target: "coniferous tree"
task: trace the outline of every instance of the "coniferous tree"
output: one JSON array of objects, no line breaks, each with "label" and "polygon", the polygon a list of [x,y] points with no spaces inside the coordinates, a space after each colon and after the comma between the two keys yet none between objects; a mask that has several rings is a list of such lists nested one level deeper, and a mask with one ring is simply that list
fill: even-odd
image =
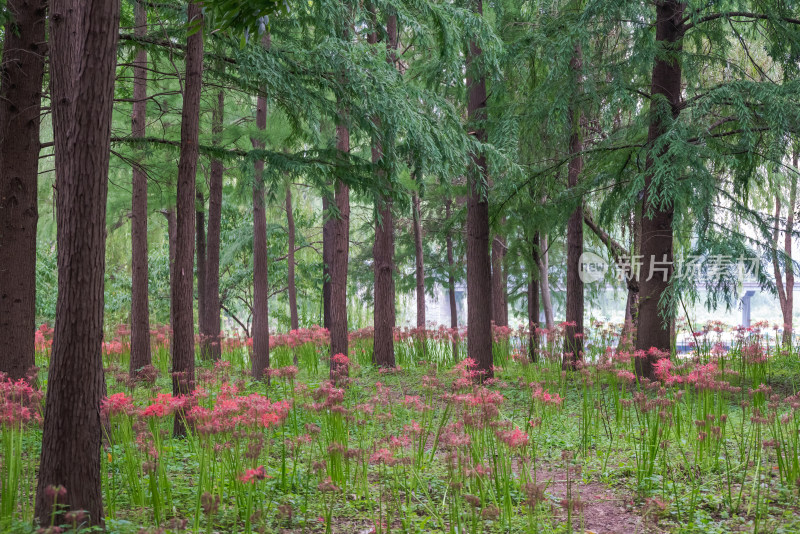
[{"label": "coniferous tree", "polygon": [[[486,155],[475,152],[472,156],[472,165],[468,174],[467,225],[467,280],[468,302],[468,344],[469,356],[475,360],[484,378],[491,378],[493,373],[492,331],[491,326],[491,306],[485,305],[492,302],[491,267],[489,252],[489,209],[487,168]],[[482,50],[477,43],[471,40],[467,57],[468,119],[475,124],[471,128],[473,136],[481,142],[486,142],[486,133],[482,123],[486,120],[486,88],[485,79],[482,73],[476,72]],[[476,13],[482,17],[482,0],[474,0],[473,7]]]},{"label": "coniferous tree", "polygon": [[[372,161],[374,165],[384,167],[377,170],[378,178],[385,179],[386,194],[379,194],[375,203],[375,239],[373,248],[374,266],[374,319],[373,358],[378,367],[395,367],[394,341],[395,315],[394,250],[394,223],[392,209],[391,189],[389,171],[384,163],[384,151],[380,136],[376,134],[373,138],[372,149]],[[397,17],[392,13],[386,17],[387,61],[394,67],[398,42]],[[378,43],[377,30],[377,20],[373,12],[373,31],[369,36],[369,42],[374,45]],[[380,129],[380,121],[376,120],[376,126]]]},{"label": "coniferous tree", "polygon": [[[659,306],[662,295],[667,291],[672,271],[673,251],[673,226],[674,206],[665,201],[653,179],[652,173],[647,173],[645,183],[641,225],[642,241],[641,250],[643,275],[640,284],[640,294],[636,349],[647,351],[653,348],[668,352],[671,347],[671,315],[663,317]],[[648,143],[651,147],[667,130],[670,119],[674,120],[680,112],[682,74],[679,54],[682,50],[684,3],[668,0],[656,5],[656,42],[662,47],[654,62],[651,81],[651,104]],[[647,358],[636,358],[636,374],[641,377],[654,378],[653,359],[649,354]],[[653,167],[653,157],[649,155],[646,164],[648,169]]]},{"label": "coniferous tree", "polygon": [[13,379],[23,378],[35,363],[34,356],[36,285],[36,241],[38,214],[37,182],[40,145],[40,114],[45,51],[45,22],[48,4],[45,0],[9,0],[5,7],[11,18],[6,24],[4,34],[2,79],[0,79],[0,169],[0,370]]},{"label": "coniferous tree", "polygon": [[[195,350],[193,300],[196,175],[198,158],[200,105],[203,63],[203,16],[200,4],[193,0],[188,5],[187,16],[189,33],[186,46],[186,74],[184,80],[180,151],[178,171],[175,243],[174,282],[172,286],[172,295],[174,318],[172,359],[173,357],[173,395],[189,395],[194,388],[195,376]],[[179,436],[186,434],[184,414],[178,412],[174,419],[174,435]]]},{"label": "coniferous tree", "polygon": [[774,249],[772,253],[772,260],[776,286],[776,290],[783,319],[783,326],[782,343],[784,347],[791,348],[792,344],[793,324],[793,317],[794,267],[792,259],[792,241],[794,229],[794,218],[797,201],[797,183],[798,153],[795,149],[793,156],[793,167],[789,183],[789,190],[786,219],[784,230],[784,241],[782,246],[785,280],[781,272],[778,252],[781,248],[779,241],[779,222],[782,209],[780,195],[776,193],[775,202],[775,227],[773,235]]},{"label": "coniferous tree", "polygon": [[295,225],[292,200],[292,187],[291,180],[287,180],[285,198],[285,204],[287,216],[287,287],[290,315],[290,326],[291,330],[297,330],[299,327],[299,322],[297,304],[297,292],[295,276],[295,248],[296,246]]},{"label": "coniferous tree", "polygon": [[[574,369],[577,361],[582,360],[583,344],[584,286],[580,273],[580,259],[583,252],[583,199],[580,193],[577,193],[579,197],[567,223],[567,266],[566,289],[566,326],[564,330],[564,350],[563,369]],[[568,166],[568,188],[573,191],[578,191],[578,186],[583,168],[583,158],[581,154],[583,147],[581,128],[581,112],[578,102],[581,90],[581,73],[583,60],[581,46],[577,44],[570,62],[571,72],[575,78],[576,93],[569,110],[569,125],[570,129],[569,142],[570,160]]]},{"label": "coniferous tree", "polygon": [[[418,329],[426,329],[425,276],[423,240],[421,218],[421,208],[419,191],[412,191],[412,212],[414,236],[415,264],[416,298],[416,325]],[[421,171],[417,171],[417,184],[421,183],[422,180]]]},{"label": "coniferous tree", "polygon": [[87,512],[89,525],[102,525],[104,520],[100,469],[101,423],[100,404],[105,388],[101,348],[103,333],[106,207],[110,150],[110,140],[120,3],[94,0],[52,0],[51,11],[60,15],[50,28],[50,68],[57,186],[58,292],[56,311],[57,315],[49,371],[35,509],[35,515],[41,525],[50,525],[54,510],[53,487],[64,487],[67,493],[58,498],[59,509],[55,510],[56,524],[62,524],[63,513],[71,510]]},{"label": "coniferous tree", "polygon": [[[131,261],[132,280],[131,285],[131,346],[130,373],[133,377],[144,367],[151,364],[148,264],[148,214],[147,177],[143,169],[137,165],[132,165],[131,240],[132,244]],[[147,78],[147,51],[141,47],[134,58],[134,85],[131,121],[131,135],[135,138],[142,138],[146,136]],[[140,37],[147,34],[147,11],[143,1],[137,0],[134,7],[135,13],[135,23],[134,34]]]},{"label": "coniferous tree", "polygon": [[[251,373],[255,379],[260,380],[270,365],[269,342],[269,304],[268,257],[267,229],[264,192],[264,161],[260,159],[255,161],[255,171],[253,189],[253,325],[252,329],[253,345]],[[261,134],[266,129],[267,109],[266,96],[260,95],[257,99],[256,126]],[[264,149],[264,141],[253,138],[253,144],[254,148]],[[262,43],[265,47],[269,49],[269,34],[265,34]]]},{"label": "coniferous tree", "polygon": [[[206,291],[206,306],[205,331],[201,330],[203,341],[203,350],[204,359],[218,360],[221,356],[220,275],[221,218],[222,210],[223,180],[224,166],[219,158],[212,158],[210,172],[208,222],[206,245],[207,249],[205,293]],[[217,106],[213,109],[212,120],[212,133],[216,146],[220,143],[223,125],[225,92],[220,90],[217,95]]]}]

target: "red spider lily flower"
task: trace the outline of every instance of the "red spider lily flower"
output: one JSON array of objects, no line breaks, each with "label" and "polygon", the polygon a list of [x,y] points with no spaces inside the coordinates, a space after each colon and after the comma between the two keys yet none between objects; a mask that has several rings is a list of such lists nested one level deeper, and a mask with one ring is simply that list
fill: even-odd
[{"label": "red spider lily flower", "polygon": [[132,398],[128,396],[125,393],[121,392],[120,393],[112,394],[102,401],[101,408],[103,415],[116,415],[121,414],[132,415],[135,411]]},{"label": "red spider lily flower", "polygon": [[264,480],[272,477],[267,474],[264,466],[262,465],[255,469],[248,470],[238,478],[245,483],[252,483],[258,481]]}]

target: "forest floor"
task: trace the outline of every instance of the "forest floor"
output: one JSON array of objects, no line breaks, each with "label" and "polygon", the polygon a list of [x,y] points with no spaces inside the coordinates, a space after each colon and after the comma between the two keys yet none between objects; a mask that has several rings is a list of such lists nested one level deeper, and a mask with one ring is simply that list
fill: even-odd
[{"label": "forest floor", "polygon": [[[354,342],[353,358],[345,365],[350,374],[330,383],[325,358],[327,345],[308,345],[294,353],[275,349],[270,385],[249,378],[246,348],[225,353],[221,362],[198,362],[197,391],[190,397],[171,397],[168,351],[158,351],[147,382],[132,382],[125,371],[127,355],[106,355],[109,428],[102,456],[107,531],[123,534],[178,532],[449,533],[576,532],[602,534],[689,532],[800,532],[798,485],[800,477],[800,398],[793,393],[800,368],[796,355],[768,352],[765,358],[748,362],[739,355],[700,355],[669,366],[655,383],[632,381],[630,357],[590,364],[574,372],[561,372],[559,359],[544,356],[538,363],[529,363],[508,345],[496,346],[496,377],[481,384],[471,361],[448,360],[448,344],[431,342],[425,363],[407,346],[397,370],[384,373],[371,366],[368,342]],[[3,532],[29,533],[41,428],[34,423],[23,427],[18,462],[22,466],[13,518],[3,517]],[[185,417],[194,431],[185,439],[170,437],[174,417]],[[41,383],[46,384],[46,354],[41,354]],[[79,524],[63,526],[66,530],[89,531]],[[3,449],[4,466],[14,452]]]}]

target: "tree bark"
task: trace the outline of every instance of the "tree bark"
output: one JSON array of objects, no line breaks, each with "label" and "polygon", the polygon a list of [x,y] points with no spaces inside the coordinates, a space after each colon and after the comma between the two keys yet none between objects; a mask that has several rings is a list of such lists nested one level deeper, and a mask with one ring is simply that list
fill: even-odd
[{"label": "tree bark", "polygon": [[[453,342],[453,358],[458,361],[458,315],[455,288],[455,267],[452,231],[448,225],[446,239],[446,251],[448,266],[448,287],[450,314],[451,318],[450,323],[454,335]],[[445,201],[445,214],[448,224],[452,216],[452,199],[448,196]]]},{"label": "tree bark", "polygon": [[[197,279],[198,324],[201,341],[201,346],[204,345],[204,336],[207,329],[206,323],[207,315],[207,294],[206,289],[207,267],[206,262],[207,258],[206,241],[205,216],[205,200],[202,193],[199,189],[196,193],[197,204],[195,217],[196,227],[196,245]],[[201,358],[204,355],[201,348]]]},{"label": "tree bark", "polygon": [[287,260],[288,266],[287,270],[288,288],[288,294],[290,313],[290,326],[293,331],[299,328],[295,274],[295,223],[293,213],[291,183],[287,181],[286,190],[286,201],[288,245]]},{"label": "tree bark", "polygon": [[[172,293],[176,278],[175,275],[176,228],[177,226],[175,208],[171,208],[161,211],[167,222],[168,245],[169,277],[169,281],[170,295]],[[174,347],[173,337],[175,326],[175,312],[173,299],[170,298],[170,355]]]},{"label": "tree bark", "polygon": [[538,350],[539,346],[540,336],[537,331],[540,327],[539,319],[540,315],[539,282],[538,267],[540,259],[540,235],[537,231],[533,237],[531,245],[531,267],[529,276],[528,293],[529,346],[528,349],[530,361],[537,362],[539,358]]},{"label": "tree bark", "polygon": [[[425,285],[424,258],[424,254],[422,238],[420,199],[418,192],[414,191],[412,194],[412,211],[415,251],[415,270],[416,292],[416,327],[424,329],[426,326]],[[421,177],[419,177],[419,182],[421,182]]]},{"label": "tree bark", "polygon": [[[566,318],[566,325],[564,333],[564,355],[562,365],[563,369],[574,369],[578,360],[583,360],[583,345],[584,285],[580,275],[580,258],[583,252],[583,199],[581,194],[576,207],[568,220],[567,233]],[[576,102],[572,102],[570,112],[570,153],[572,157],[568,165],[568,188],[574,192],[577,188],[583,167],[581,123],[581,112]],[[579,98],[581,91],[582,49],[577,45],[570,63],[571,69],[576,79],[577,86],[575,100]]]},{"label": "tree bark", "polygon": [[[387,190],[388,194],[379,196],[376,200],[375,240],[373,249],[374,269],[374,317],[373,360],[378,367],[395,367],[394,340],[394,329],[396,321],[394,269],[394,227],[391,192],[391,181],[384,166],[377,171],[379,177],[384,183],[380,190]],[[387,45],[387,61],[393,66],[398,42],[397,19],[396,15],[388,15],[386,23]],[[374,136],[372,144],[372,163],[377,167],[382,165],[383,149],[380,137]],[[378,43],[376,17],[372,16],[376,28],[368,37],[370,44]],[[376,117],[376,126],[381,127]]]},{"label": "tree bark", "polygon": [[331,264],[333,243],[332,241],[334,220],[330,212],[330,207],[329,192],[325,191],[322,197],[323,221],[322,252],[323,268],[322,293],[323,315],[323,326],[330,331],[331,327]]},{"label": "tree bark", "polygon": [[504,260],[507,248],[505,237],[501,233],[496,233],[492,242],[491,248],[492,270],[492,297],[493,295],[492,308],[493,320],[496,326],[508,326],[508,311],[507,290],[506,286],[507,278],[507,274],[504,265]]},{"label": "tree bark", "polygon": [[[338,179],[334,185],[337,216],[330,221],[330,307],[330,339],[331,343],[330,378],[336,382],[350,371],[333,357],[339,354],[349,357],[348,342],[347,285],[349,254],[349,224],[350,214],[349,187]],[[348,155],[350,150],[349,113],[346,102],[339,97],[337,102],[338,108],[338,120],[336,128],[337,149],[342,160]],[[348,15],[340,30],[340,38],[346,42],[350,41],[352,21]],[[339,79],[342,84],[346,83],[346,72],[342,72]]]},{"label": "tree bark", "polygon": [[[793,171],[791,180],[789,204],[787,207],[787,218],[784,245],[784,250],[786,257],[786,282],[785,286],[786,294],[785,307],[783,310],[784,327],[783,336],[783,345],[788,348],[792,346],[793,320],[794,267],[792,260],[792,244],[793,234],[794,212],[796,208],[797,186],[797,175]],[[798,159],[796,151],[793,160],[793,164],[796,171],[798,164]]]},{"label": "tree bark", "polygon": [[[186,67],[181,124],[181,146],[178,171],[176,218],[175,279],[172,289],[174,316],[173,353],[173,395],[189,395],[194,388],[195,376],[195,352],[193,302],[196,174],[198,155],[200,100],[202,84],[203,38],[202,24],[203,20],[200,3],[192,0],[188,6],[187,16],[190,33],[187,39]],[[186,432],[184,412],[180,411],[174,417],[174,436],[183,436]]]},{"label": "tree bark", "polygon": [[[489,235],[488,176],[486,158],[483,153],[472,153],[473,163],[468,176],[469,188],[467,203],[467,272],[468,306],[468,349],[470,357],[477,362],[478,370],[482,372],[484,379],[493,377],[493,362],[491,316],[492,288],[491,283],[491,263],[489,253]],[[467,62],[468,120],[473,123],[471,134],[481,143],[486,142],[486,133],[482,122],[486,120],[486,89],[484,75],[475,72],[482,51],[476,42],[470,41]],[[474,0],[473,8],[478,15],[482,17],[482,0]]]},{"label": "tree bark", "polygon": [[[330,324],[331,356],[342,354],[348,357],[347,278],[349,251],[349,220],[350,216],[349,187],[341,181],[336,182],[335,202],[339,215],[333,219],[331,241],[332,245],[330,271],[331,279],[330,312]],[[349,130],[346,124],[340,123],[337,127],[337,149],[343,153],[348,153],[350,147]],[[331,358],[330,369],[331,378],[336,379],[341,371],[338,364]]]},{"label": "tree bark", "polygon": [[[792,237],[794,221],[794,210],[796,205],[797,185],[797,176],[792,172],[783,247],[784,251],[785,281],[781,273],[777,250],[781,246],[779,241],[781,205],[779,193],[776,193],[773,239],[773,247],[772,260],[779,303],[783,319],[783,330],[782,343],[784,347],[791,347],[792,339],[793,305],[794,272],[792,260]],[[796,169],[797,163],[796,154],[792,161]]]},{"label": "tree bark", "polygon": [[[206,300],[206,312],[205,327],[202,352],[204,359],[217,360],[221,359],[221,338],[221,311],[219,287],[220,283],[219,270],[220,258],[223,175],[224,168],[222,162],[218,159],[213,159],[211,163],[210,176],[207,239],[206,280],[205,288]],[[215,145],[219,145],[222,131],[224,108],[224,91],[218,91],[217,107],[213,110],[212,121],[212,134]]]},{"label": "tree bark", "polygon": [[55,525],[63,524],[63,513],[72,510],[86,510],[90,525],[102,525],[104,520],[100,469],[101,423],[100,404],[105,384],[101,351],[103,332],[106,209],[114,86],[120,3],[93,0],[53,0],[50,33],[51,85],[57,192],[58,292],[56,308],[57,314],[49,372],[35,510],[35,516],[42,525],[50,525],[53,500],[48,495],[49,486],[61,485],[67,489],[66,495],[59,498]]},{"label": "tree bark", "polygon": [[[131,261],[132,279],[131,302],[131,339],[130,376],[135,377],[140,369],[151,364],[151,352],[149,314],[148,245],[148,188],[146,175],[138,165],[132,167],[132,187],[131,230],[132,252]],[[132,138],[144,138],[146,134],[147,64],[147,51],[142,47],[135,56],[133,70],[134,82],[132,113]],[[137,0],[134,7],[135,19],[134,36],[144,36],[147,32],[147,13],[143,1]]]},{"label": "tree bark", "polygon": [[[660,300],[668,288],[672,272],[673,250],[673,206],[663,204],[659,199],[661,191],[655,189],[653,173],[646,175],[641,223],[642,239],[641,247],[642,263],[636,349],[646,351],[652,348],[667,352],[671,349],[671,318],[663,319],[659,307]],[[671,0],[666,0],[656,5],[656,41],[660,50],[655,59],[652,73],[650,122],[648,133],[648,146],[652,147],[656,140],[665,132],[667,127],[656,107],[668,103],[673,118],[677,118],[680,112],[682,72],[680,60],[677,56],[682,48],[683,31],[681,27],[685,4]],[[653,360],[649,357],[636,358],[635,370],[638,377],[655,378]],[[648,171],[653,165],[653,158],[648,156],[646,164]]]},{"label": "tree bark", "polygon": [[[253,312],[253,324],[252,328],[253,348],[251,364],[252,377],[257,380],[262,379],[265,370],[269,369],[270,365],[269,336],[269,312],[268,249],[263,177],[264,165],[264,160],[256,160],[253,190],[253,271],[254,275]],[[267,104],[265,97],[259,96],[257,100],[256,120],[257,128],[263,133],[266,128]],[[253,138],[252,143],[254,148],[263,149],[265,145],[262,140]],[[262,43],[268,49],[270,45],[269,35],[265,34]]]},{"label": "tree bark", "polygon": [[540,254],[539,265],[540,280],[539,281],[541,287],[542,305],[544,312],[546,329],[551,332],[554,327],[554,320],[552,302],[549,281],[549,239],[546,233],[541,236],[541,245],[542,253]]},{"label": "tree bark", "polygon": [[2,79],[0,83],[0,201],[0,370],[14,380],[25,377],[28,371],[35,363],[35,348],[36,232],[38,217],[37,181],[40,144],[40,117],[45,50],[45,23],[47,8],[47,0],[7,0],[6,11],[14,18],[5,25],[4,37]]}]

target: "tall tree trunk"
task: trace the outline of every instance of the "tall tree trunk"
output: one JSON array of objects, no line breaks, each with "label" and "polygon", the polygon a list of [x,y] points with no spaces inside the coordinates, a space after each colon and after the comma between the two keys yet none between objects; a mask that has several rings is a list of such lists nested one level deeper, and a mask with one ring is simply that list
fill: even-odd
[{"label": "tall tree trunk", "polygon": [[[468,176],[469,188],[467,203],[467,278],[468,300],[468,355],[477,362],[478,370],[483,372],[483,378],[493,378],[493,364],[491,314],[492,293],[489,230],[488,179],[486,158],[483,153],[472,153],[473,163]],[[486,117],[486,89],[484,75],[475,72],[482,51],[476,42],[470,41],[467,63],[468,119],[475,125],[471,127],[472,133],[480,143],[486,142],[486,133],[482,124]],[[473,0],[473,10],[482,17],[482,0]]]},{"label": "tall tree trunk", "polygon": [[[376,198],[375,240],[373,249],[374,267],[374,319],[373,356],[375,364],[380,367],[395,367],[394,340],[394,329],[396,321],[394,269],[394,226],[391,193],[391,179],[385,167],[378,170],[379,178],[383,180],[385,189],[390,193]],[[388,14],[386,24],[387,44],[387,61],[394,66],[396,48],[398,43],[397,16]],[[372,147],[372,162],[376,167],[382,165],[383,149],[380,137],[374,136]],[[374,44],[378,42],[376,17],[372,17],[376,28],[369,36],[369,43]],[[376,125],[380,127],[379,120],[375,119]]]},{"label": "tall tree trunk", "polygon": [[[566,289],[566,326],[564,334],[564,356],[562,364],[563,369],[574,369],[577,361],[583,359],[584,284],[580,276],[580,258],[583,252],[583,200],[582,195],[569,219],[567,229],[567,266]],[[576,191],[583,166],[581,124],[581,112],[577,103],[573,101],[570,112],[570,153],[572,157],[568,165],[568,188]],[[570,66],[577,83],[575,98],[577,100],[581,92],[582,51],[580,45],[576,45]]]},{"label": "tall tree trunk", "polygon": [[38,162],[40,147],[40,117],[43,71],[44,73],[46,0],[7,0],[6,11],[14,18],[5,24],[2,78],[0,82],[0,129],[0,370],[13,379],[23,378],[34,364],[36,260],[36,232],[38,217],[37,192]]},{"label": "tall tree trunk", "polygon": [[322,197],[323,223],[322,240],[323,240],[322,249],[323,272],[322,289],[323,319],[323,326],[330,331],[331,327],[331,264],[333,243],[332,239],[333,233],[334,218],[331,216],[330,207],[329,192],[325,191]]},{"label": "tall tree trunk", "polygon": [[[167,222],[169,275],[169,282],[170,294],[172,293],[176,278],[175,273],[176,239],[177,232],[176,229],[177,225],[175,209],[169,208],[161,212],[164,216]],[[173,341],[175,325],[175,309],[173,299],[170,297],[170,353],[172,357],[174,345]]]},{"label": "tall tree trunk", "polygon": [[[337,216],[332,218],[330,226],[330,310],[330,347],[331,351],[330,370],[330,378],[336,382],[346,373],[350,373],[347,367],[343,368],[334,356],[341,354],[349,358],[348,343],[347,282],[349,255],[349,226],[350,214],[349,187],[337,179],[334,186]],[[339,98],[337,103],[338,107],[338,119],[336,128],[337,150],[342,161],[350,152],[349,112],[346,102]],[[351,15],[347,15],[340,30],[341,41],[349,42],[352,26]],[[342,84],[346,83],[346,72],[342,72],[339,79]]]},{"label": "tall tree trunk", "polygon": [[59,497],[55,525],[63,523],[63,513],[72,510],[86,510],[90,525],[102,525],[104,519],[100,470],[101,422],[100,405],[105,383],[102,360],[107,183],[110,152],[110,140],[120,3],[92,0],[52,0],[52,12],[59,14],[50,27],[51,91],[55,153],[57,200],[58,283],[57,314],[49,372],[35,510],[35,516],[42,525],[50,525],[54,504],[47,488],[58,485],[66,487],[66,495]]},{"label": "tall tree trunk", "polygon": [[[253,309],[253,324],[252,328],[253,348],[251,371],[254,379],[258,380],[262,379],[265,370],[270,368],[269,335],[269,312],[268,305],[269,293],[268,270],[268,249],[263,177],[264,160],[256,160],[255,165],[255,172],[253,190],[253,272],[254,276]],[[256,123],[259,130],[263,133],[266,128],[267,104],[265,96],[259,96],[257,100]],[[262,140],[253,138],[252,143],[254,148],[263,149],[265,145]],[[266,48],[270,46],[269,34],[265,34],[261,42]]]},{"label": "tall tree trunk", "polygon": [[[132,278],[131,301],[131,340],[130,375],[135,377],[140,369],[152,363],[151,352],[149,317],[148,243],[148,188],[146,175],[138,165],[132,167],[132,182],[131,235],[132,249],[131,262]],[[137,138],[145,137],[146,131],[147,65],[147,51],[143,48],[136,53],[133,70],[134,80],[132,119],[132,137]],[[134,35],[143,37],[147,32],[147,17],[146,8],[142,0],[137,0],[134,7],[135,15]]]},{"label": "tall tree trunk", "polygon": [[[792,248],[794,213],[796,208],[797,194],[797,174],[793,171],[791,180],[789,204],[787,207],[787,217],[784,246],[784,250],[786,257],[786,282],[785,286],[786,294],[786,305],[783,310],[784,327],[782,340],[784,347],[788,348],[792,347],[793,318],[794,267],[792,261]],[[798,165],[798,155],[795,151],[793,159],[793,165],[796,172]]]},{"label": "tall tree trunk", "polygon": [[[673,206],[664,204],[660,201],[662,184],[655,185],[653,173],[647,173],[645,184],[641,224],[642,237],[641,252],[642,257],[639,309],[636,349],[647,351],[652,348],[667,352],[671,349],[671,316],[666,321],[660,312],[659,301],[668,288],[672,272],[673,250]],[[652,147],[660,136],[666,132],[667,124],[660,118],[664,115],[657,107],[668,103],[673,118],[677,118],[680,112],[682,72],[679,54],[682,48],[683,31],[681,27],[685,4],[672,0],[666,0],[656,5],[656,41],[658,49],[652,72],[650,121],[648,135],[648,146]],[[652,357],[636,358],[635,367],[637,376],[651,378],[655,377]],[[648,157],[646,163],[648,170],[653,167],[653,157]]]},{"label": "tall tree trunk", "polygon": [[540,327],[539,319],[540,315],[539,282],[538,266],[540,258],[540,235],[537,231],[533,237],[531,245],[531,261],[532,265],[530,271],[528,289],[528,310],[529,332],[529,357],[530,361],[534,362],[538,361],[538,352],[540,337],[537,331]]},{"label": "tall tree trunk", "polygon": [[492,310],[493,320],[496,326],[508,326],[508,308],[506,283],[507,279],[507,275],[504,265],[504,260],[507,248],[505,237],[501,233],[496,233],[492,242],[491,248],[492,270]]},{"label": "tall tree trunk", "polygon": [[545,316],[545,323],[547,331],[552,331],[554,327],[554,319],[553,310],[549,280],[549,238],[546,233],[541,236],[541,252],[539,260],[539,271],[540,277],[539,281],[541,288],[542,305]]},{"label": "tall tree trunk", "polygon": [[[331,278],[330,321],[331,356],[342,354],[348,357],[347,277],[349,252],[349,220],[350,216],[349,187],[341,181],[336,181],[335,201],[339,216],[333,219],[331,241],[331,257],[330,272]],[[347,124],[341,123],[337,127],[337,149],[343,153],[348,153],[350,147],[349,130]],[[336,361],[331,357],[330,374],[332,378],[336,379],[341,371]]]},{"label": "tall tree trunk", "polygon": [[[205,327],[202,352],[205,359],[218,360],[221,356],[220,334],[221,328],[221,310],[219,286],[220,282],[219,273],[221,234],[221,221],[223,178],[224,167],[220,159],[213,159],[211,163],[210,175],[207,242],[206,277],[205,291],[206,297],[206,312]],[[214,145],[219,145],[221,141],[224,109],[224,91],[218,91],[217,106],[213,111],[212,118],[212,132]]]},{"label": "tall tree trunk", "polygon": [[299,327],[299,322],[297,304],[297,297],[295,275],[295,223],[293,213],[291,184],[288,180],[286,187],[286,200],[288,247],[287,259],[288,267],[287,271],[288,293],[290,313],[290,325],[292,330],[297,330]]},{"label": "tall tree trunk", "polygon": [[[424,259],[423,240],[421,224],[421,209],[419,193],[415,190],[412,194],[412,213],[414,237],[415,249],[415,269],[416,291],[416,324],[418,328],[424,329],[426,325],[425,284]],[[418,179],[418,183],[421,183],[421,175]]]},{"label": "tall tree trunk", "polygon": [[[195,376],[195,352],[193,302],[196,174],[198,155],[200,100],[202,84],[203,36],[202,26],[203,20],[200,3],[192,0],[188,6],[187,16],[190,33],[187,39],[186,66],[181,124],[181,145],[178,169],[176,220],[175,277],[172,291],[174,313],[173,356],[173,395],[189,395],[194,388]],[[184,412],[180,411],[174,417],[174,436],[182,436],[186,433]]]},{"label": "tall tree trunk", "polygon": [[[791,179],[783,248],[784,255],[785,279],[781,273],[780,264],[777,250],[780,248],[780,224],[781,206],[780,193],[776,191],[775,208],[772,261],[779,303],[783,319],[783,332],[782,343],[784,347],[791,348],[792,338],[794,271],[792,261],[792,236],[794,221],[794,210],[796,205],[797,183],[797,176],[793,174]],[[796,168],[797,162],[796,156],[794,162]]]},{"label": "tall tree trunk", "polygon": [[[446,237],[446,251],[448,266],[448,287],[450,314],[451,317],[450,326],[454,332],[453,345],[453,358],[458,361],[458,316],[455,289],[455,276],[454,271],[455,267],[452,231],[448,226]],[[452,214],[452,199],[447,195],[445,202],[445,214],[448,225],[449,225]]]},{"label": "tall tree trunk", "polygon": [[[207,258],[206,241],[205,216],[205,201],[202,193],[199,189],[196,193],[197,204],[195,217],[196,227],[196,245],[197,279],[198,324],[201,340],[201,347],[204,344],[204,335],[207,330],[206,322],[207,314],[207,294],[206,289],[207,267],[206,262]],[[201,348],[201,357],[203,355]]]}]

